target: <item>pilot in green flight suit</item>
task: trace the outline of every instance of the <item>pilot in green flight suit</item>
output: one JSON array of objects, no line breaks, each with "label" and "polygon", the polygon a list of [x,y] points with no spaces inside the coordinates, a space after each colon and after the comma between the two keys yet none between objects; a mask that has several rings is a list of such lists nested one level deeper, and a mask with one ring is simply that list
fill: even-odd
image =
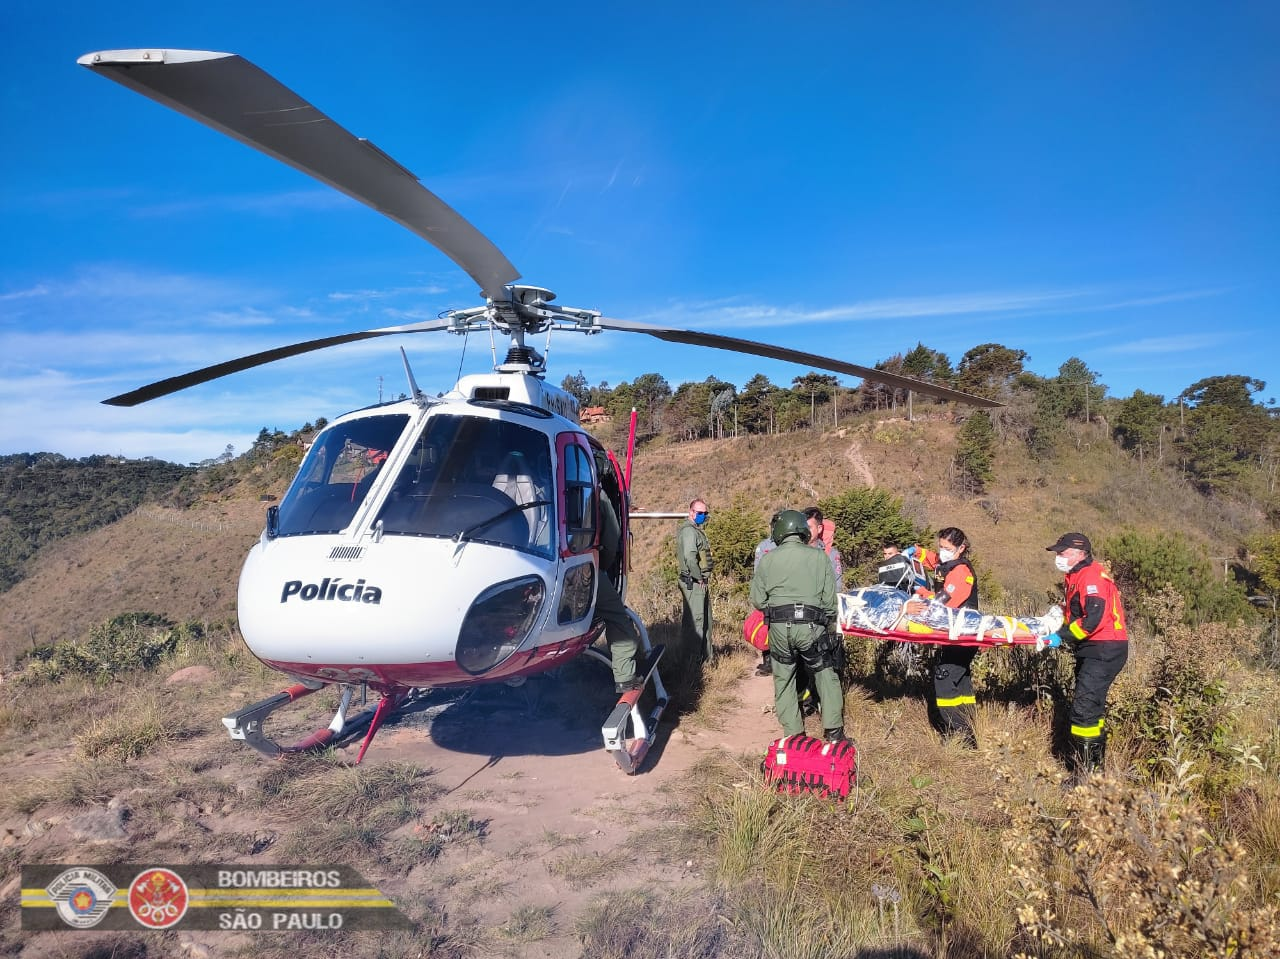
[{"label": "pilot in green flight suit", "polygon": [[618,564],[621,541],[621,528],[618,516],[608,496],[602,492],[600,496],[601,529],[596,607],[596,618],[606,623],[605,635],[609,650],[615,682],[615,692],[620,694],[643,685],[636,671],[636,658],[640,643],[638,633],[612,579]]},{"label": "pilot in green flight suit", "polygon": [[776,713],[787,737],[805,732],[796,691],[797,658],[802,661],[811,674],[819,697],[825,738],[831,742],[844,741],[843,716],[843,696],[835,665],[835,652],[839,637],[831,631],[837,618],[836,585],[831,562],[825,552],[807,547],[810,535],[805,515],[795,509],[779,512],[772,525],[772,537],[777,546],[761,558],[750,585],[750,601],[754,607],[763,611],[769,627],[769,643],[774,683]]},{"label": "pilot in green flight suit", "polygon": [[677,530],[677,547],[679,583],[684,603],[682,627],[686,640],[692,639],[703,660],[709,662],[714,658],[711,635],[712,621],[709,587],[713,563],[708,539],[701,527],[705,523],[708,511],[705,501],[699,498],[691,502],[687,521]]}]

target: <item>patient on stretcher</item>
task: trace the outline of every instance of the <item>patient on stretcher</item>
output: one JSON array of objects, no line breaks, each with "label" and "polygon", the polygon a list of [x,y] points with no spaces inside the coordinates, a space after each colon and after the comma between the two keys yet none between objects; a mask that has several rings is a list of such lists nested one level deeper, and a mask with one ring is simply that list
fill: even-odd
[{"label": "patient on stretcher", "polygon": [[885,586],[872,586],[838,594],[840,628],[845,631],[872,635],[899,634],[885,638],[912,638],[940,642],[963,640],[991,643],[1034,643],[1038,649],[1057,646],[1061,641],[1056,634],[1062,623],[1062,610],[1055,605],[1040,617],[1014,617],[985,614],[973,609],[948,607],[939,600],[927,600],[922,611],[908,616],[905,607],[909,597],[900,590]]}]

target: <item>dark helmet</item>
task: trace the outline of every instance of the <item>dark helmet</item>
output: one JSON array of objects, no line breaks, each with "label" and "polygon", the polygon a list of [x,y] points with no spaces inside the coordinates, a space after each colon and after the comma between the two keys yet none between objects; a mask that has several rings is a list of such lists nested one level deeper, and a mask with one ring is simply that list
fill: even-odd
[{"label": "dark helmet", "polygon": [[773,521],[771,528],[771,536],[775,544],[781,545],[784,539],[790,536],[798,536],[804,544],[810,541],[810,533],[805,515],[800,511],[792,509],[786,509],[777,514]]}]

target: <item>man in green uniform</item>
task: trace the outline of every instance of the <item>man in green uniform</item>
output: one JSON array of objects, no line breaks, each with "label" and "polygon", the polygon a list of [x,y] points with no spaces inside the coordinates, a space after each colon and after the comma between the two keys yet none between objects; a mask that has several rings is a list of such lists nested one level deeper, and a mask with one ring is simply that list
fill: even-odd
[{"label": "man in green uniform", "polygon": [[642,683],[636,672],[636,657],[639,646],[639,636],[613,580],[613,576],[620,575],[620,564],[621,526],[616,512],[608,496],[602,492],[600,499],[600,532],[599,573],[595,612],[596,618],[605,623],[605,637],[609,649],[615,684],[615,693],[620,694],[640,687]]},{"label": "man in green uniform", "polygon": [[698,497],[690,503],[688,518],[677,531],[677,547],[679,582],[684,604],[683,631],[686,641],[692,640],[704,661],[710,661],[715,657],[711,639],[712,621],[709,588],[713,565],[709,542],[702,528],[706,521],[708,513],[706,502]]},{"label": "man in green uniform", "polygon": [[819,698],[825,738],[831,742],[844,741],[843,716],[843,696],[838,675],[834,669],[837,638],[831,630],[837,618],[836,586],[832,565],[825,552],[808,547],[809,533],[805,515],[795,509],[779,512],[772,525],[772,537],[777,546],[762,557],[750,585],[750,602],[764,612],[769,626],[770,656],[774,681],[776,714],[787,737],[805,732],[796,691],[797,660],[801,660],[812,676]]}]

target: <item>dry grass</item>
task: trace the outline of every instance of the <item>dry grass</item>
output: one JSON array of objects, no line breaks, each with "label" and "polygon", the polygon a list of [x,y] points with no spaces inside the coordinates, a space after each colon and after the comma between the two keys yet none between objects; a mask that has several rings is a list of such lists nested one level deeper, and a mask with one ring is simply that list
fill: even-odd
[{"label": "dry grass", "polygon": [[117,710],[105,717],[93,721],[75,740],[78,749],[85,756],[92,759],[110,759],[122,762],[155,755],[190,735],[193,729],[182,713],[176,712],[157,695],[144,695],[129,702],[121,703]]},{"label": "dry grass", "polygon": [[[698,766],[666,799],[659,828],[646,816],[626,846],[588,853],[576,836],[543,835],[553,877],[577,890],[618,885],[635,858],[696,863],[680,891],[609,890],[576,917],[537,902],[514,906],[488,926],[432,899],[448,888],[455,902],[511,895],[471,810],[444,808],[429,771],[397,763],[354,768],[332,755],[270,765],[227,750],[217,719],[229,686],[246,702],[278,687],[279,679],[251,659],[232,629],[211,630],[156,673],[102,688],[74,679],[13,695],[0,710],[0,727],[27,749],[51,751],[80,734],[81,754],[31,780],[9,779],[0,790],[0,807],[13,816],[37,815],[45,805],[98,806],[141,785],[153,799],[133,795],[137,838],[103,852],[123,859],[194,855],[312,860],[316,849],[363,864],[372,880],[410,883],[415,934],[381,937],[283,935],[238,947],[256,959],[303,955],[364,957],[417,954],[449,957],[530,954],[573,929],[584,957],[911,957],[1138,955],[1153,947],[1178,956],[1266,954],[1276,930],[1270,907],[1280,896],[1280,714],[1277,679],[1250,655],[1257,637],[1224,628],[1193,635],[1140,636],[1111,701],[1150,707],[1162,669],[1198,669],[1224,688],[1208,734],[1198,738],[1177,723],[1192,702],[1158,703],[1152,727],[1118,722],[1106,759],[1110,778],[1065,795],[1050,750],[1071,677],[1067,656],[1002,649],[977,660],[979,753],[940,744],[927,722],[921,686],[872,672],[875,646],[859,648],[845,724],[860,746],[862,782],[846,804],[777,795],[760,783],[756,756],[720,756]],[[1034,463],[1012,444],[997,455],[997,483],[981,502],[940,490],[955,431],[950,424],[860,417],[836,432],[670,445],[645,451],[636,465],[636,498],[645,509],[680,509],[695,495],[709,496],[714,507],[737,496],[759,505],[761,520],[779,505],[803,505],[864,481],[862,466],[905,498],[907,514],[921,526],[960,525],[975,543],[975,558],[1015,612],[1040,612],[1058,578],[1045,561],[1044,538],[1076,526],[1102,537],[1122,524],[1183,529],[1200,542],[1236,542],[1254,523],[1247,511],[1204,500],[1116,453],[1091,426],[1053,463]],[[154,595],[184,607],[155,610],[176,619],[226,616],[234,591],[235,567],[261,524],[257,502],[225,507],[244,514],[239,530],[198,536],[139,516],[43,558],[29,583],[0,597],[0,646],[13,651],[47,626],[72,639],[108,615],[151,608]],[[751,654],[740,647],[741,589],[719,581],[713,598],[716,643],[727,652],[712,669],[695,669],[679,635],[680,599],[665,575],[673,526],[637,523],[630,600],[667,649],[673,721],[718,729]],[[204,834],[196,821],[223,804],[257,817],[263,828]],[[190,663],[214,667],[218,690],[161,687],[164,672]],[[190,715],[208,740],[187,740],[182,764],[158,761],[167,741],[195,735],[173,717]],[[312,726],[332,707],[316,696],[300,711]],[[119,955],[142,954],[141,939],[119,940]],[[0,757],[13,766],[27,761],[11,746]],[[164,808],[197,809],[183,821]]]},{"label": "dry grass", "polygon": [[547,864],[547,871],[563,880],[571,888],[580,889],[599,884],[604,879],[614,875],[629,862],[631,856],[623,849],[619,848],[600,852],[576,852],[555,858]]},{"label": "dry grass", "polygon": [[556,906],[522,906],[514,911],[506,923],[498,927],[498,933],[505,938],[520,943],[528,943],[540,941],[547,938],[555,929]]}]

